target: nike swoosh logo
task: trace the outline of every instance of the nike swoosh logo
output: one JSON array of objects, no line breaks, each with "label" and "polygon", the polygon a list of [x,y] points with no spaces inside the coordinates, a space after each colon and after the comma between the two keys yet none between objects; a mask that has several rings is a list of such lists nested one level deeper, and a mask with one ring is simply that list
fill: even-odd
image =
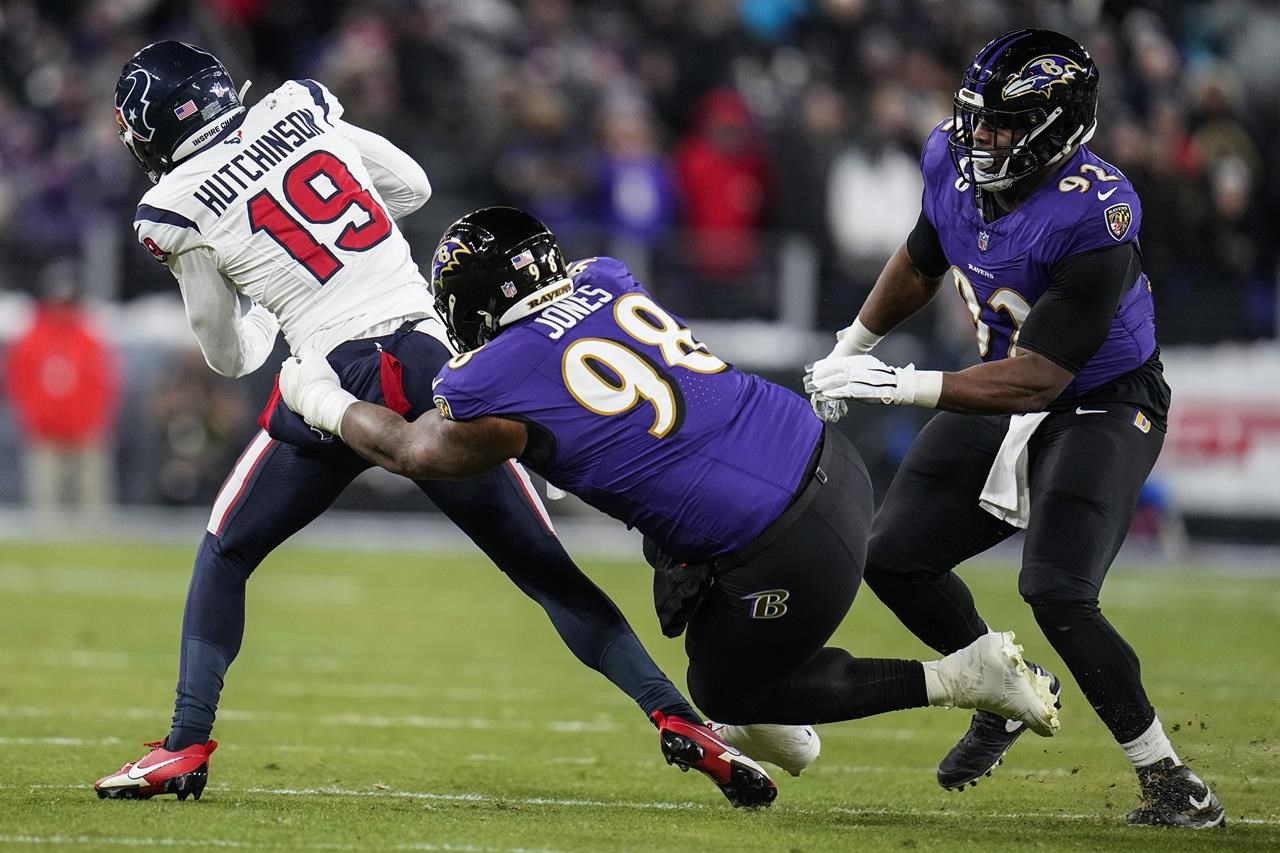
[{"label": "nike swoosh logo", "polygon": [[143,768],[136,764],[127,771],[127,777],[132,780],[142,780],[146,775],[166,766],[182,760],[183,756],[178,756]]},{"label": "nike swoosh logo", "polygon": [[1206,786],[1203,799],[1198,801],[1194,796],[1189,795],[1188,799],[1193,808],[1199,810],[1208,807],[1212,796],[1210,789]]},{"label": "nike swoosh logo", "polygon": [[1104,193],[1101,191],[1097,191],[1097,196],[1098,200],[1103,201],[1107,200],[1119,187],[1114,187]]},{"label": "nike swoosh logo", "polygon": [[1101,413],[1106,413],[1106,410],[1085,409],[1081,407],[1077,407],[1075,414],[1079,415],[1083,415]]},{"label": "nike swoosh logo", "polygon": [[1012,733],[1019,730],[1024,725],[1020,720],[1008,719],[1005,722],[1005,727],[1006,733]]}]

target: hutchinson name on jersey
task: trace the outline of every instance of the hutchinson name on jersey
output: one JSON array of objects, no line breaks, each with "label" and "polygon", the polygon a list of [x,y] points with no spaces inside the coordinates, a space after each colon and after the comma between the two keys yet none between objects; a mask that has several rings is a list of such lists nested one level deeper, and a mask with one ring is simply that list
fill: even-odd
[{"label": "hutchinson name on jersey", "polygon": [[[347,339],[381,333],[380,324],[433,313],[427,287],[394,220],[416,210],[428,198],[431,188],[421,167],[381,137],[341,121],[343,106],[323,85],[310,79],[286,82],[216,134],[200,151],[177,164],[142,198],[133,222],[139,242],[178,276],[191,320],[210,365],[223,374],[229,370],[215,363],[217,344],[201,333],[204,314],[229,310],[237,317],[236,291],[275,317],[293,351],[314,347],[326,352]],[[195,293],[188,272],[197,259],[203,267],[215,266],[223,281],[225,293]],[[211,309],[199,306],[212,300],[218,304]]]}]

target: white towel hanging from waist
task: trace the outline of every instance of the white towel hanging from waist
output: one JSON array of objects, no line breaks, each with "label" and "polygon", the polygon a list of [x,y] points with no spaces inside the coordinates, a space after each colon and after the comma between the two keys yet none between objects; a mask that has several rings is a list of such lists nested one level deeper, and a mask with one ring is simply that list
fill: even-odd
[{"label": "white towel hanging from waist", "polygon": [[1038,412],[1011,416],[1008,431],[993,461],[990,471],[979,498],[979,504],[987,512],[1016,527],[1026,529],[1030,514],[1030,502],[1028,476],[1028,442],[1048,413]]}]

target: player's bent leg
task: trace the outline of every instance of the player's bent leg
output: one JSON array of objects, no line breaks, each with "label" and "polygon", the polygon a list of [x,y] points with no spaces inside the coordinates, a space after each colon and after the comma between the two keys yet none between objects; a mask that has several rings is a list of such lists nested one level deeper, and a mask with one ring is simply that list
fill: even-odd
[{"label": "player's bent leg", "polygon": [[772,764],[797,777],[819,757],[821,750],[821,740],[815,729],[808,725],[757,724],[735,725],[707,722],[708,727],[724,742],[756,760]]},{"label": "player's bent leg", "polygon": [[[870,543],[865,578],[871,589],[919,639],[944,654],[955,653],[988,632],[968,589],[952,568],[1010,536],[1016,529],[984,511],[977,502],[995,455],[1006,432],[1008,419],[940,413],[920,433],[900,468],[876,516]],[[941,787],[959,790],[975,784],[1000,764],[1026,727],[1020,723],[983,710],[973,714],[969,729],[938,764],[937,779]],[[1034,663],[1027,662],[1031,670],[1044,674]]]},{"label": "player's bent leg", "polygon": [[956,566],[1010,536],[1016,529],[982,510],[977,502],[992,462],[1007,429],[1008,418],[971,416],[942,412],[929,421],[913,443],[876,514],[869,543],[865,579],[870,588],[914,635],[944,655],[960,650],[988,632],[967,587],[952,570]]},{"label": "player's bent leg", "polygon": [[[806,725],[852,718],[858,704],[877,701],[880,691],[867,691],[874,662],[857,662],[843,650],[823,648],[853,602],[861,578],[872,511],[871,487],[866,469],[853,446],[836,429],[826,429],[821,455],[791,507],[743,550],[715,560],[716,579],[699,604],[687,628],[685,647],[689,658],[688,685],[695,704],[716,721],[736,725],[764,723]],[[912,682],[908,666],[903,672],[884,672],[887,688]]]},{"label": "player's bent leg", "polygon": [[[1180,763],[1145,692],[1137,653],[1102,613],[1097,603],[1105,576],[1125,537],[1144,482],[1159,455],[1164,435],[1157,430],[1136,428],[1131,408],[1084,420],[1066,412],[1049,417],[1031,449],[1031,511],[1019,588],[1045,635],[1076,678],[1086,698],[1124,750],[1137,772],[1144,804],[1130,816],[1131,821],[1171,826],[1217,826],[1226,814],[1206,786]],[[1184,790],[1196,792],[1194,796],[1169,796],[1168,792]]]},{"label": "player's bent leg", "polygon": [[699,716],[650,657],[617,607],[574,563],[555,534],[552,523],[523,467],[511,461],[475,479],[460,482],[422,481],[419,487],[521,590],[543,608],[566,645],[581,662],[600,673],[629,695],[650,718],[655,711],[701,723]]},{"label": "player's bent leg", "polygon": [[[367,463],[340,446],[321,454],[307,453],[258,433],[235,466],[216,499],[206,532],[198,549],[184,609],[179,676],[171,731],[151,754],[95,785],[101,797],[104,790],[123,787],[136,789],[122,796],[154,796],[161,793],[195,793],[194,784],[202,789],[213,741],[209,740],[226,672],[240,650],[244,629],[246,584],[250,575],[269,552],[324,511]],[[159,766],[173,757],[194,755],[206,748],[203,771],[184,770],[186,759]],[[153,768],[142,786],[127,777],[131,771],[136,778],[140,767]],[[188,772],[194,773],[189,784],[172,780]]]}]

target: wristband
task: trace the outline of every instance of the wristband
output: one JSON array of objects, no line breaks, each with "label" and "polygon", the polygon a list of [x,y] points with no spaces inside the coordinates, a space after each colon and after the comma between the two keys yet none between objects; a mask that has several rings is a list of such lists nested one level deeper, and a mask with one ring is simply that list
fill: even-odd
[{"label": "wristband", "polygon": [[848,355],[868,353],[882,340],[884,336],[873,333],[861,322],[860,318],[856,318],[852,324],[836,333],[837,341],[837,348],[841,354]]},{"label": "wristband", "polygon": [[334,387],[317,394],[309,404],[309,414],[314,414],[315,418],[307,418],[312,424],[342,438],[340,430],[343,418],[348,408],[359,399],[340,387]]}]

